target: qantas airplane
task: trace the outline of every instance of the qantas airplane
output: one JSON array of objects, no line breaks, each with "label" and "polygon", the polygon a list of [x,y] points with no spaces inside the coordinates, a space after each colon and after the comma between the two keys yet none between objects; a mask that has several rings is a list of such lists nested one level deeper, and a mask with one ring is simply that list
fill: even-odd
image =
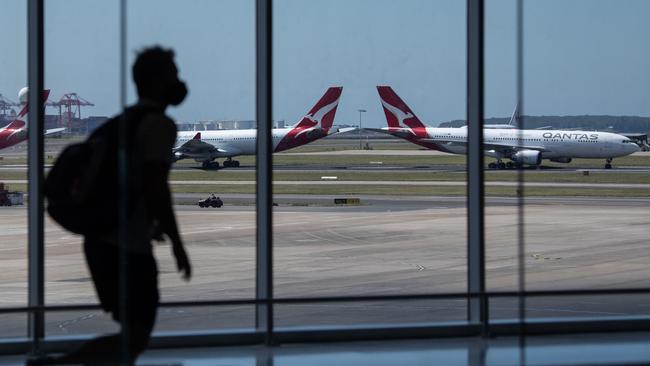
[{"label": "qantas airplane", "polygon": [[[28,88],[23,88],[19,93],[20,104],[24,107],[13,121],[4,127],[0,128],[0,150],[17,144],[27,139],[28,113],[29,108],[27,103],[28,93]],[[64,131],[66,128],[56,128],[54,129],[49,129],[45,131],[45,135],[53,134]],[[43,90],[42,99],[42,103],[45,103],[51,90]]]},{"label": "qantas airplane", "polygon": [[[610,169],[613,158],[629,155],[640,150],[639,146],[627,137],[618,134],[603,132],[571,130],[520,130],[512,128],[484,128],[484,146],[486,155],[495,158],[496,162],[489,163],[489,168],[505,169],[526,165],[539,166],[543,158],[554,162],[569,163],[575,158],[605,159],[605,168]],[[389,86],[377,86],[381,102],[386,116],[388,127],[374,130],[396,136],[427,148],[455,154],[467,154],[467,127],[455,128],[433,128],[425,125]],[[512,118],[517,118],[517,108]],[[502,159],[509,159],[506,164]]]},{"label": "qantas airplane", "polygon": [[[196,132],[192,131],[182,131],[178,133],[176,145],[173,151],[175,160],[190,158],[202,163],[203,168],[219,168],[219,163],[213,160],[217,158],[227,158],[223,162],[223,167],[238,167],[240,162],[231,158],[241,155],[255,155],[257,129],[246,129],[244,130],[216,130]],[[312,109],[296,124],[292,128],[272,129],[272,139],[274,152],[278,152],[304,145],[331,134],[352,130],[355,128],[331,129],[343,87],[330,87]]]}]

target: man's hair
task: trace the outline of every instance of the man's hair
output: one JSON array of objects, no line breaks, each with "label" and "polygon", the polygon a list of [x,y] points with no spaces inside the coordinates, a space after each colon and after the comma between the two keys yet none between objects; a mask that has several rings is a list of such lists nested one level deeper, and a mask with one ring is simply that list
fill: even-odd
[{"label": "man's hair", "polygon": [[160,78],[164,75],[170,73],[175,66],[174,61],[174,52],[170,49],[165,49],[159,46],[155,46],[144,49],[138,53],[136,60],[132,68],[132,74],[139,96],[150,96],[152,81]]}]

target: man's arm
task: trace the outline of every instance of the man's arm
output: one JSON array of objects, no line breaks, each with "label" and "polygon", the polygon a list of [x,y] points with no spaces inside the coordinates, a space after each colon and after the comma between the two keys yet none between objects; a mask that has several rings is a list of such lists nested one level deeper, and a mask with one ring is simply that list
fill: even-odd
[{"label": "man's arm", "polygon": [[182,271],[186,280],[191,277],[191,265],[179,233],[173,209],[172,198],[168,183],[168,178],[172,160],[172,150],[177,134],[175,123],[167,118],[159,115],[152,115],[144,120],[140,129],[143,155],[143,182],[145,201],[149,211],[157,222],[159,232],[166,234],[170,238],[178,270]]},{"label": "man's arm", "polygon": [[191,277],[191,266],[186,252],[179,234],[172,203],[171,193],[168,184],[169,164],[159,161],[145,161],[143,171],[145,177],[145,197],[147,206],[154,212],[159,226],[159,230],[170,238],[174,255],[176,259],[178,271],[182,271],[186,280]]}]

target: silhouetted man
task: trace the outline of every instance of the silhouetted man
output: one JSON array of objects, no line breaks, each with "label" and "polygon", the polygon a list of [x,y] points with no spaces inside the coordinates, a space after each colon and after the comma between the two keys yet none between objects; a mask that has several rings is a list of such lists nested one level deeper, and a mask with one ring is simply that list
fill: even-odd
[{"label": "silhouetted man", "polygon": [[[116,321],[125,322],[129,344],[129,359],[132,363],[147,346],[154,326],[159,301],[157,264],[153,255],[152,239],[162,239],[163,233],[171,240],[173,252],[178,269],[188,281],[191,276],[191,266],[178,231],[172,205],[172,199],[167,180],[173,157],[172,152],[177,132],[175,123],[165,115],[165,109],[170,105],[179,105],[187,94],[186,86],[178,77],[173,51],[154,46],[139,53],[132,70],[139,97],[138,103],[126,109],[122,115],[108,122],[93,133],[88,139],[106,139],[106,134],[117,133],[116,123],[126,123],[128,131],[128,190],[129,194],[127,266],[120,266],[120,242],[117,228],[107,233],[85,235],[84,250],[87,262],[102,308],[111,314]],[[27,364],[116,364],[121,361],[120,334],[97,338],[85,344],[78,350],[59,357],[49,357],[30,360]],[[120,269],[127,269],[127,289],[120,289]],[[122,300],[126,300],[127,316],[123,317],[120,310]],[[120,294],[125,292],[128,296],[121,300]]]}]

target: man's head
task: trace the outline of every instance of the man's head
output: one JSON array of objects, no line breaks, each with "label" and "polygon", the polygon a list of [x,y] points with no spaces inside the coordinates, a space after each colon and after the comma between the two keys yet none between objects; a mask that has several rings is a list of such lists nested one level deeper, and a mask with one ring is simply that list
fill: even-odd
[{"label": "man's head", "polygon": [[132,68],[133,79],[136,85],[137,91],[140,98],[150,99],[161,104],[165,107],[169,105],[178,105],[184,100],[187,94],[187,89],[184,82],[178,78],[178,71],[174,61],[174,51],[155,46],[156,47],[146,48],[139,53]]}]

